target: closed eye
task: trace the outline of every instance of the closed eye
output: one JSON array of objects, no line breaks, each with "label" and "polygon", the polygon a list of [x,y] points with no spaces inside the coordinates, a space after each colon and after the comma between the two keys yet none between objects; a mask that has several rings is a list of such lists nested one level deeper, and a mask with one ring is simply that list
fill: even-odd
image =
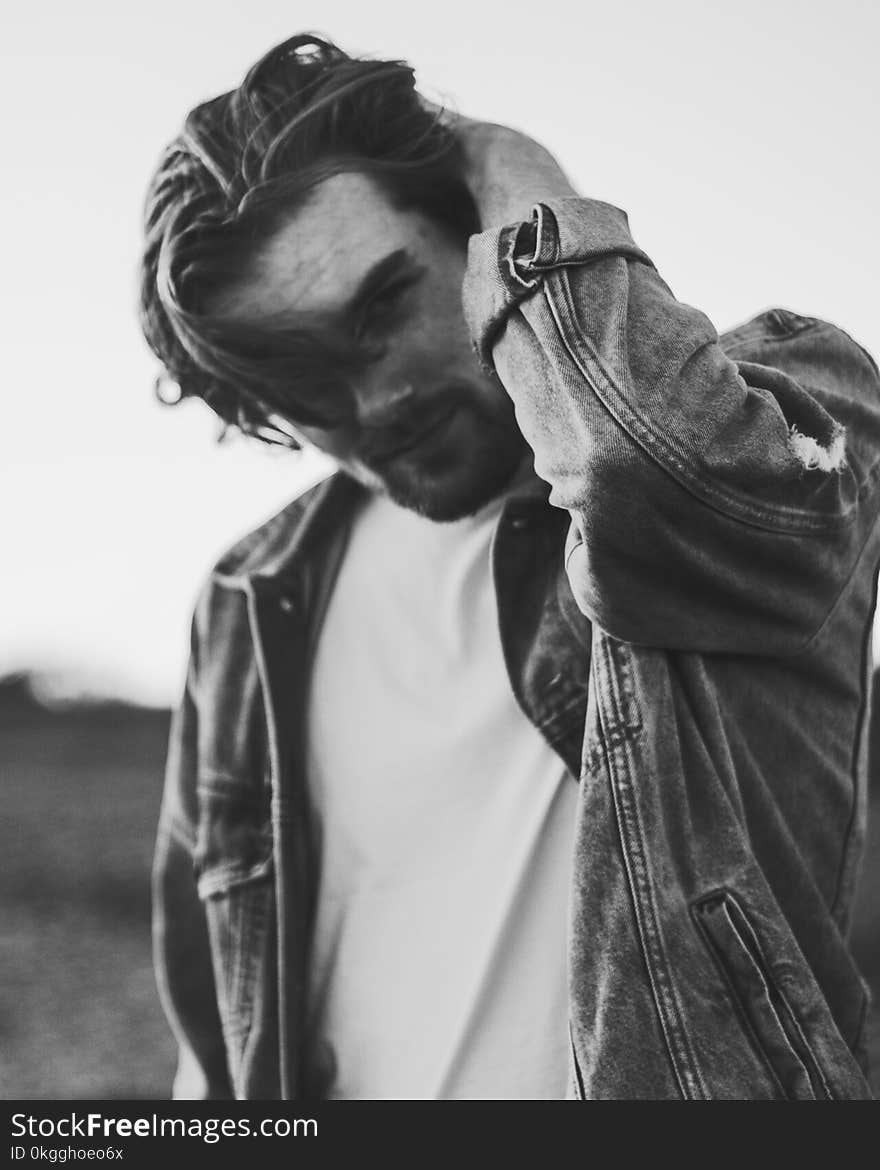
[{"label": "closed eye", "polygon": [[362,308],[356,328],[357,340],[375,340],[379,338],[405,317],[411,305],[404,296],[419,282],[421,272],[415,272],[392,280],[378,290]]}]

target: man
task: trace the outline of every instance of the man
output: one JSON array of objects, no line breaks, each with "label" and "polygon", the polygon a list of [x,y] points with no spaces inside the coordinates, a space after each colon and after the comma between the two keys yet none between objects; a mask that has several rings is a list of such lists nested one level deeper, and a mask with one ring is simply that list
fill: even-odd
[{"label": "man", "polygon": [[269,440],[320,447],[340,471],[237,546],[216,567],[197,607],[187,689],[174,726],[155,868],[157,966],[163,999],[181,1049],[177,1095],[316,1098],[487,1097],[836,1099],[870,1097],[863,1040],[869,999],[845,940],[863,832],[870,635],[879,546],[880,386],[872,358],[834,326],[774,309],[720,339],[704,315],[676,302],[616,208],[576,195],[552,157],[521,134],[442,116],[419,99],[405,65],[352,60],[324,41],[297,36],[266,55],[237,90],[195,109],[160,164],[148,197],[142,304],[146,336],[183,394],[203,397],[227,423]]}]

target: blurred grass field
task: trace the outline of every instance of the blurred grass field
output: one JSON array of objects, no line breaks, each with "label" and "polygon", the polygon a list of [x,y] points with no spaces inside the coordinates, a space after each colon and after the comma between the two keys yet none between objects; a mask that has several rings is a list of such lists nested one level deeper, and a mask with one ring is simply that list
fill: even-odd
[{"label": "blurred grass field", "polygon": [[[0,732],[2,911],[0,922],[0,1095],[3,1099],[164,1098],[169,1095],[174,1062],[173,1044],[155,993],[150,952],[149,875],[168,729],[168,713],[118,706],[78,708],[49,713],[31,701],[22,684],[0,684]],[[870,834],[854,931],[854,944],[860,963],[880,1003],[880,755],[876,750]],[[880,1084],[880,1012],[875,1011],[872,1043],[876,1093]]]},{"label": "blurred grass field", "polygon": [[169,1096],[174,1060],[172,1040],[157,999],[151,964],[149,875],[168,729],[168,712],[112,706],[45,712],[18,692],[0,707],[0,769],[4,814],[0,823],[3,907],[0,930],[0,1097],[8,1098],[160,1098]]}]

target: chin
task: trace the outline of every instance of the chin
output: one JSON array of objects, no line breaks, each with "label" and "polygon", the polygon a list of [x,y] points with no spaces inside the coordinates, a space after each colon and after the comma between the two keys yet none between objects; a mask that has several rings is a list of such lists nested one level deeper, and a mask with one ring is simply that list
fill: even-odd
[{"label": "chin", "polygon": [[522,462],[526,447],[519,435],[520,441],[506,446],[503,450],[493,449],[490,458],[472,459],[457,471],[447,470],[444,474],[432,476],[413,469],[413,473],[389,475],[384,478],[383,491],[393,502],[435,522],[451,522],[474,515],[502,494],[510,484]]}]

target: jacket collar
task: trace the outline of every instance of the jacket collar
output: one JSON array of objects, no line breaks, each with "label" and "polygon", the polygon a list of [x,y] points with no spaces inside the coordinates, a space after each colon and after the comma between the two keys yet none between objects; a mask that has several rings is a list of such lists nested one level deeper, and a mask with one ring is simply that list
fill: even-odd
[{"label": "jacket collar", "polygon": [[[304,564],[330,540],[347,531],[356,508],[367,498],[367,490],[346,474],[338,471],[308,490],[230,549],[218,563],[213,572],[213,581],[228,588],[250,591],[283,593],[292,589]],[[549,486],[527,469],[509,492],[505,508],[516,506],[517,501],[547,501]]]},{"label": "jacket collar", "polygon": [[365,497],[365,490],[351,478],[341,473],[335,473],[308,490],[229,550],[218,563],[212,576],[216,583],[232,589],[284,592],[293,585],[304,561],[310,558],[316,547],[334,533],[346,528],[359,500]]}]

